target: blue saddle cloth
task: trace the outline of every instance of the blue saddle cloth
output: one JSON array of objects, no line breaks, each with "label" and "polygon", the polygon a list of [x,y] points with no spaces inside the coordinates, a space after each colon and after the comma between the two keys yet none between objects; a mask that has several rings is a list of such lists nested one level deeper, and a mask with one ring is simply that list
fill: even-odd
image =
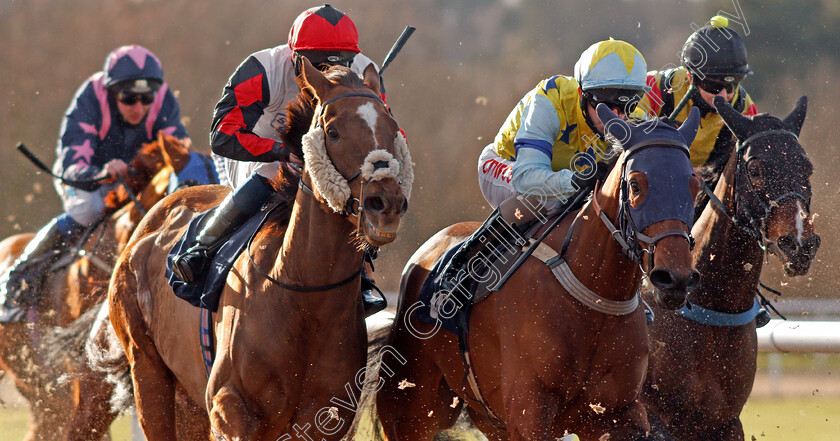
[{"label": "blue saddle cloth", "polygon": [[209,156],[196,152],[189,153],[189,160],[186,166],[178,173],[171,174],[167,194],[172,194],[177,190],[184,187],[196,185],[219,184],[220,180],[217,172]]},{"label": "blue saddle cloth", "polygon": [[233,233],[217,252],[212,261],[201,274],[197,276],[193,283],[186,283],[177,278],[172,272],[172,260],[175,256],[184,252],[190,247],[201,228],[202,219],[213,214],[214,208],[197,216],[191,220],[185,233],[168,254],[166,265],[166,276],[176,296],[188,302],[193,306],[205,308],[213,312],[217,311],[221,292],[225,285],[227,275],[237,258],[245,248],[251,236],[260,226],[272,210],[267,210],[261,215],[253,216]]},{"label": "blue saddle cloth", "polygon": [[[455,293],[464,305],[456,310],[451,309],[456,303],[451,301],[445,302],[447,307],[441,307],[441,297],[446,295],[445,291],[441,293],[439,276],[458,249],[462,246],[463,241],[446,252],[437,262],[425,280],[418,295],[422,306],[414,310],[413,317],[425,323],[434,324],[439,322],[442,328],[457,335],[459,330],[459,314],[469,314],[473,302],[463,300],[463,296]],[[465,289],[471,289],[475,287],[465,283],[463,285]],[[442,309],[437,311],[437,319],[431,315],[433,310]],[[434,303],[438,303],[438,308],[432,308]],[[470,298],[475,298],[471,294]]]}]

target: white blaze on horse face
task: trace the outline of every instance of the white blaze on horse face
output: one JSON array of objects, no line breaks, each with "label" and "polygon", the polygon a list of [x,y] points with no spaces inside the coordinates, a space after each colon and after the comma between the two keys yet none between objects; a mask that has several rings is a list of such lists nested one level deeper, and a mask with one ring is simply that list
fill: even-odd
[{"label": "white blaze on horse face", "polygon": [[797,241],[800,246],[803,244],[802,240],[804,229],[804,223],[808,215],[807,214],[802,205],[801,201],[797,201],[798,214],[796,217]]},{"label": "white blaze on horse face", "polygon": [[369,126],[371,130],[373,135],[373,139],[376,147],[378,147],[378,142],[376,138],[375,130],[376,124],[378,118],[378,114],[372,102],[368,102],[358,107],[357,112],[361,117]]}]

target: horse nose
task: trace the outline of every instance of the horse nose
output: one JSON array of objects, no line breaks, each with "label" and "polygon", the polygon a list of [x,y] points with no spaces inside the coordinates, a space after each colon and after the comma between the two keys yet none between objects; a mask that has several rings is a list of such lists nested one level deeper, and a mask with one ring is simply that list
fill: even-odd
[{"label": "horse nose", "polygon": [[804,257],[811,258],[816,254],[821,242],[820,236],[815,234],[800,242],[792,234],[780,236],[777,240],[777,244],[780,250],[785,254],[790,257],[800,256]]},{"label": "horse nose", "polygon": [[816,254],[820,246],[821,242],[821,237],[815,234],[805,240],[802,246],[803,249],[810,258],[813,258]]},{"label": "horse nose", "polygon": [[664,268],[662,269],[655,269],[650,272],[649,277],[651,283],[658,289],[662,291],[684,290],[689,292],[696,288],[700,281],[700,274],[697,270],[693,269],[686,275],[679,275],[672,271]]},{"label": "horse nose", "polygon": [[370,214],[397,214],[401,216],[407,211],[408,205],[407,199],[402,195],[387,197],[381,194],[375,194],[365,197],[363,202],[364,210]]}]

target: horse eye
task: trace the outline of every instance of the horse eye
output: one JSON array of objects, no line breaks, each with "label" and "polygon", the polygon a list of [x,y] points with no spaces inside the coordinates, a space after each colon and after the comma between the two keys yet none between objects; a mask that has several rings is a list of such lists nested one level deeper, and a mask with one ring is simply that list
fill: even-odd
[{"label": "horse eye", "polygon": [[751,178],[760,178],[762,174],[761,168],[756,165],[752,165],[754,166],[748,167],[749,174]]},{"label": "horse eye", "polygon": [[337,130],[333,128],[328,128],[326,132],[326,133],[331,140],[337,140],[339,137],[339,135]]},{"label": "horse eye", "polygon": [[630,189],[632,194],[635,196],[639,195],[641,192],[641,188],[639,184],[636,180],[631,180],[629,183]]}]

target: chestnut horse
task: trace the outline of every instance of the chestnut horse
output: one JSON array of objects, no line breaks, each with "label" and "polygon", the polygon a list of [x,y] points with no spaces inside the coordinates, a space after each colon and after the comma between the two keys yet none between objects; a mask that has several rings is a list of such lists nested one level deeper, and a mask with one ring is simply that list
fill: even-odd
[{"label": "chestnut horse", "polygon": [[[692,267],[688,232],[694,196],[701,186],[689,163],[687,147],[695,136],[699,117],[697,109],[679,131],[656,121],[654,130],[629,126],[601,104],[597,110],[609,133],[622,140],[624,150],[616,165],[590,201],[573,216],[567,216],[543,242],[552,249],[547,258],[564,248],[564,238],[571,229],[564,258],[570,271],[595,301],[584,302],[578,291],[571,293],[541,259],[527,259],[500,290],[473,306],[470,317],[471,358],[478,390],[485,399],[485,406],[473,400],[475,388],[468,390],[457,337],[433,325],[412,320],[411,313],[419,304],[419,290],[438,258],[477,229],[478,223],[460,223],[444,229],[427,241],[410,259],[403,272],[392,346],[408,360],[404,365],[391,366],[398,381],[386,382],[377,395],[377,412],[388,441],[431,440],[437,431],[452,427],[464,402],[476,426],[492,440],[556,440],[573,432],[583,440],[636,440],[649,430],[645,412],[638,398],[647,364],[648,349],[644,311],[638,307],[637,288],[644,268],[663,290],[661,300],[675,308],[682,305],[687,292],[699,277]],[[636,251],[636,259],[627,258],[618,239]],[[625,127],[633,133],[628,141],[621,128]]]},{"label": "chestnut horse", "polygon": [[[53,359],[53,350],[43,348],[51,336],[54,327],[62,328],[68,325],[105,296],[110,272],[120,249],[124,246],[131,231],[148,209],[165,195],[170,173],[183,167],[185,158],[189,155],[189,146],[176,138],[161,136],[158,140],[145,145],[130,163],[131,172],[124,180],[144,209],[139,211],[122,185],[105,197],[107,219],[91,232],[80,251],[46,279],[38,306],[21,322],[0,324],[0,368],[13,376],[18,391],[30,402],[30,429],[24,440],[64,440],[67,436],[67,427],[77,402],[76,392],[79,384],[59,384],[59,378],[73,371],[60,360]],[[4,270],[19,256],[34,234],[19,234],[0,241],[0,264]]]},{"label": "chestnut horse", "polygon": [[722,205],[710,200],[691,231],[698,241],[693,253],[695,265],[702,275],[702,282],[689,296],[691,310],[667,311],[655,308],[655,320],[648,330],[653,349],[642,400],[646,407],[654,430],[653,439],[743,441],[744,433],[739,416],[750,394],[755,376],[757,348],[755,319],[759,306],[756,293],[766,250],[781,257],[788,277],[806,274],[819,246],[820,238],[815,234],[810,210],[812,165],[798,139],[805,116],[807,99],[802,97],[791,114],[783,120],[764,114],[748,118],[735,111],[721,99],[714,102],[721,116],[738,141],[713,192]]},{"label": "chestnut horse", "polygon": [[[372,65],[365,70],[363,79],[345,67],[337,66],[322,74],[305,59],[298,81],[302,91],[288,107],[289,127],[283,138],[290,151],[305,160],[301,175],[283,167],[276,184],[294,191],[271,213],[229,273],[212,325],[216,357],[208,378],[200,349],[199,310],[174,295],[165,276],[165,259],[193,216],[218,204],[230,189],[221,186],[182,190],[177,197],[167,197],[144,218],[117,264],[109,290],[110,319],[130,364],[139,421],[150,441],[184,439],[181,428],[205,427],[204,439],[211,433],[228,440],[287,440],[307,431],[319,439],[339,439],[349,428],[353,413],[331,403],[331,399],[357,402],[359,391],[351,387],[358,371],[365,366],[366,337],[359,276],[366,249],[393,242],[407,205],[413,173],[409,152],[397,124],[380,98],[378,74]],[[180,390],[201,410],[192,422],[176,424],[175,407]]]}]

